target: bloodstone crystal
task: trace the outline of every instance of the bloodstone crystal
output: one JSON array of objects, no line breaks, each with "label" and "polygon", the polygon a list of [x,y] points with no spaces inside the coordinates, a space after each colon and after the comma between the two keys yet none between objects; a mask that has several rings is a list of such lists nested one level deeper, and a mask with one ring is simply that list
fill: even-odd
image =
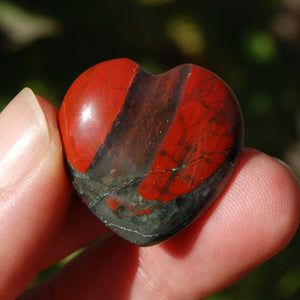
[{"label": "bloodstone crystal", "polygon": [[62,103],[59,113],[59,122],[67,165],[74,186],[77,192],[93,213],[112,230],[127,240],[141,246],[156,244],[169,238],[181,230],[202,214],[217,198],[231,177],[242,147],[243,133],[243,124],[241,112],[237,101],[231,90],[220,78],[204,68],[191,64],[180,65],[161,75],[153,75],[129,59],[115,59],[98,64],[89,69],[77,78],[68,91]]}]

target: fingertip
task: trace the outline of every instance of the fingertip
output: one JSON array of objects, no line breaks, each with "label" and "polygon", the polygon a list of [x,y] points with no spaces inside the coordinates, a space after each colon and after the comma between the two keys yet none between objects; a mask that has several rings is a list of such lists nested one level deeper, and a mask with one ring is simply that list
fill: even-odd
[{"label": "fingertip", "polygon": [[269,165],[269,171],[266,176],[268,176],[268,180],[270,183],[270,188],[273,188],[274,193],[273,196],[273,213],[275,222],[274,235],[276,235],[276,231],[282,233],[281,248],[284,248],[292,238],[296,232],[299,226],[300,214],[300,187],[299,182],[290,166],[289,166],[284,162],[276,158],[265,155],[265,158]]},{"label": "fingertip", "polygon": [[274,244],[268,248],[273,248],[276,253],[288,244],[295,233],[299,225],[300,209],[300,194],[299,183],[290,168],[284,163],[277,159],[257,150],[245,148],[241,156],[240,162],[237,168],[237,175],[234,181],[229,188],[228,197],[236,199],[231,210],[233,214],[237,206],[241,206],[240,216],[243,216],[249,220],[252,219],[252,228],[256,228],[256,233],[262,237],[264,232],[264,238]]},{"label": "fingertip", "polygon": [[[0,189],[2,196],[6,190],[17,184],[19,184],[32,168],[35,164],[36,159],[41,157],[48,146],[50,138],[45,117],[31,89],[25,88],[14,98],[0,114],[0,127],[1,131],[0,142],[1,146],[0,153],[0,183]],[[22,160],[22,169],[19,165]]]},{"label": "fingertip", "polygon": [[246,167],[247,179],[253,182],[256,187],[256,195],[264,199],[268,199],[268,201],[260,201],[261,205],[266,206],[263,208],[274,219],[273,221],[277,226],[281,228],[281,231],[291,235],[295,233],[299,225],[300,211],[300,187],[299,182],[290,167],[284,162],[259,151],[250,149],[246,149],[246,153],[252,157],[252,162],[248,169]]},{"label": "fingertip", "polygon": [[[0,286],[0,298],[13,298],[14,294],[24,288],[40,269],[54,239],[63,225],[68,209],[71,187],[64,168],[62,150],[56,118],[57,112],[46,100],[38,101],[36,95],[28,88],[24,88],[0,114],[0,142],[1,146],[0,153],[0,212],[1,224],[0,249],[2,257],[5,257],[5,263],[0,264],[1,272],[5,280]],[[25,278],[21,275],[25,272],[29,276]]]}]

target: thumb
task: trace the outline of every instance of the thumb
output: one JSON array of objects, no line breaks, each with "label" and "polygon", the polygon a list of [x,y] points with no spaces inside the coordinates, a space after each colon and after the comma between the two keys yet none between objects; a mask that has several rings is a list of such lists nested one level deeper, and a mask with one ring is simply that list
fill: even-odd
[{"label": "thumb", "polygon": [[57,126],[57,112],[55,108],[42,98],[38,99],[30,89],[26,88],[20,92],[0,114],[0,231],[0,268],[1,272],[0,291],[0,299],[12,299],[21,292],[39,271],[47,253],[56,234],[62,226],[66,213],[71,189],[64,170],[59,132]]}]

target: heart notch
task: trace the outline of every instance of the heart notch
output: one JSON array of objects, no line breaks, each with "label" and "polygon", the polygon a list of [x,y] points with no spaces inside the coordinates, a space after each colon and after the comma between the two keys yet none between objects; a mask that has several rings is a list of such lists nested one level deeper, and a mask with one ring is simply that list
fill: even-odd
[{"label": "heart notch", "polygon": [[241,151],[243,139],[243,120],[238,102],[229,87],[218,77],[204,68],[190,64],[180,65],[161,75],[153,75],[129,59],[114,59],[99,64],[87,70],[76,79],[65,96],[59,112],[59,122],[67,167],[76,191],[94,214],[112,230],[125,239],[140,246],[152,245],[163,241],[176,234],[201,215],[215,201],[230,179]]}]

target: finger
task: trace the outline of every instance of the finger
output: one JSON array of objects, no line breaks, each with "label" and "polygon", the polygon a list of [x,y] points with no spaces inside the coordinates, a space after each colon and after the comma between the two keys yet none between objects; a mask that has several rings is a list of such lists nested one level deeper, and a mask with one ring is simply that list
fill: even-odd
[{"label": "finger", "polygon": [[122,299],[126,298],[139,299],[197,299],[205,297],[221,289],[237,280],[248,272],[274,255],[284,247],[290,240],[295,232],[299,222],[300,206],[299,201],[300,197],[299,186],[296,180],[287,168],[276,160],[258,152],[245,150],[242,155],[233,178],[221,196],[203,217],[175,237],[164,243],[155,246],[144,248],[139,248],[124,241],[112,234],[94,244],[53,277],[39,286],[28,291],[19,299],[52,299],[58,296],[62,299],[69,299],[75,295],[80,299],[92,299],[100,297],[104,299]]},{"label": "finger", "polygon": [[0,299],[11,299],[23,290],[39,270],[45,259],[53,241],[63,224],[67,212],[71,189],[70,185],[64,170],[59,132],[56,124],[57,112],[55,108],[41,98],[40,100],[43,110],[32,91],[26,88],[13,99],[0,115],[0,142],[1,146],[0,153],[0,266],[1,273]]}]

